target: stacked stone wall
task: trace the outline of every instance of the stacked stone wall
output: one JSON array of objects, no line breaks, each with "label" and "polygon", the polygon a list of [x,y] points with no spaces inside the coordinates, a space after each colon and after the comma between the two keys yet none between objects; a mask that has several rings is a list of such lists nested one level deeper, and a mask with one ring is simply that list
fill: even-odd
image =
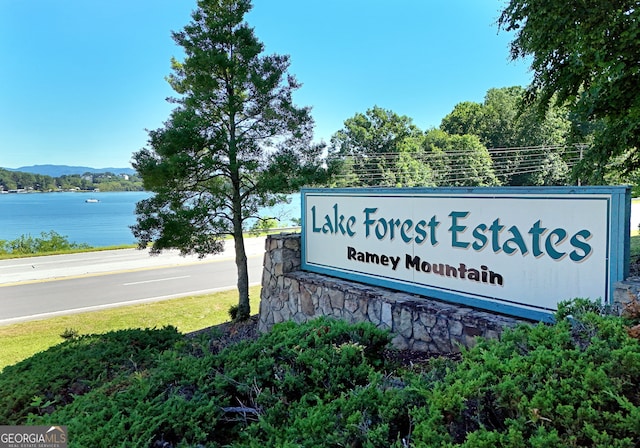
[{"label": "stacked stone wall", "polygon": [[476,337],[497,338],[505,328],[514,326],[524,320],[401,292],[303,271],[301,269],[301,240],[299,234],[270,235],[266,240],[259,322],[259,330],[266,333],[277,323],[290,320],[300,323],[322,316],[328,316],[354,323],[368,321],[380,328],[391,330],[392,343],[397,349],[441,353],[459,352],[460,347],[470,347],[474,345]]},{"label": "stacked stone wall", "polygon": [[640,302],[640,277],[634,276],[635,277],[630,277],[623,281],[618,282],[614,285],[613,312],[621,315],[627,305],[633,302]]}]

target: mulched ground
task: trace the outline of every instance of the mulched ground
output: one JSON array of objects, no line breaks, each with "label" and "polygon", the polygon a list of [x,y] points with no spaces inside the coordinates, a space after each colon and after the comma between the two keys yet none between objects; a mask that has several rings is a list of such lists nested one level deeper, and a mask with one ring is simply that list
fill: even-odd
[{"label": "mulched ground", "polygon": [[210,349],[212,353],[217,353],[228,346],[246,340],[256,340],[260,335],[257,330],[258,316],[254,315],[249,320],[242,322],[235,322],[231,321],[192,332],[186,335],[187,339],[210,333],[215,336],[210,343]]}]

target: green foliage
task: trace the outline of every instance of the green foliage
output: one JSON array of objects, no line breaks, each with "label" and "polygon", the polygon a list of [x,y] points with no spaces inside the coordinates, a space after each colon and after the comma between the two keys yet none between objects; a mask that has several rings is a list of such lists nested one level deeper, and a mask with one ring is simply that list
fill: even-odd
[{"label": "green foliage", "polygon": [[[173,73],[167,78],[179,97],[170,100],[178,105],[161,128],[149,131],[149,146],[134,154],[134,167],[144,180],[145,188],[155,193],[153,197],[142,201],[136,206],[137,224],[131,228],[141,247],[152,245],[151,252],[173,249],[202,256],[223,250],[222,240],[231,235],[237,241],[242,241],[245,220],[257,216],[259,209],[286,200],[285,194],[322,178],[325,172],[321,162],[322,145],[312,145],[312,121],[309,109],[294,106],[292,94],[300,85],[289,72],[289,56],[263,54],[264,47],[243,17],[252,9],[249,0],[200,0],[190,22],[181,31],[173,33],[173,38],[184,51],[184,61],[172,60]],[[238,244],[236,263],[238,271],[238,318],[247,319],[250,315],[246,254],[242,253],[243,244]]]},{"label": "green foliage", "polygon": [[640,11],[636,0],[618,0],[614,2],[586,2],[579,0],[510,0],[504,8],[498,22],[500,28],[516,33],[510,47],[512,58],[530,58],[533,81],[526,94],[529,103],[538,102],[540,112],[546,111],[551,103],[568,105],[574,114],[577,129],[584,139],[585,132],[593,133],[593,143],[589,148],[581,165],[582,174],[593,179],[592,173],[597,172],[601,183],[610,161],[620,157],[624,158],[623,167],[630,171],[640,166],[640,98],[637,87],[640,82],[640,54],[637,43],[640,36]]},{"label": "green foliage", "polygon": [[625,320],[604,314],[601,305],[581,299],[565,303],[556,325],[521,325],[502,334],[501,340],[479,340],[477,346],[464,352],[460,363],[438,358],[420,367],[399,367],[383,357],[390,335],[369,324],[352,324],[323,318],[299,325],[289,322],[278,325],[255,341],[244,341],[219,351],[221,333],[209,333],[175,342],[179,336],[171,329],[123,332],[73,339],[0,373],[0,414],[7,423],[50,424],[64,422],[69,428],[72,446],[157,446],[261,447],[266,446],[457,447],[634,447],[640,439],[640,397],[636,389],[640,376],[640,344],[626,335]]},{"label": "green foliage", "polygon": [[23,172],[11,171],[0,168],[0,190],[26,190],[47,191],[56,189],[56,183],[55,179],[49,176]]},{"label": "green foliage", "polygon": [[65,175],[58,177],[29,173],[5,170],[0,168],[0,190],[20,190],[45,192],[77,189],[84,190],[119,191],[142,191],[142,179],[137,175],[127,175],[126,177],[109,172],[103,173],[86,173],[82,175]]},{"label": "green foliage", "polygon": [[78,243],[70,242],[66,236],[63,236],[54,231],[42,232],[40,237],[33,237],[30,235],[23,235],[16,239],[12,240],[0,240],[0,254],[22,255],[50,253],[62,251],[66,251],[78,249],[88,249],[91,247],[84,243]]},{"label": "green foliage", "polygon": [[587,316],[594,314],[603,316],[609,314],[609,306],[597,301],[590,300],[590,299],[577,298],[571,300],[559,302],[556,314],[556,318],[561,320],[567,318],[582,320]]},{"label": "green foliage", "polygon": [[154,365],[157,354],[172,347],[180,337],[175,328],[169,327],[159,330],[124,330],[98,335],[84,335],[72,338],[46,351],[37,354],[14,365],[5,367],[0,375],[0,424],[7,425],[26,424],[26,417],[48,414],[71,403],[80,396],[104,383],[108,383],[116,378],[142,371]]},{"label": "green foliage", "polygon": [[[344,406],[351,391],[376,387],[371,384],[382,380],[382,376],[375,371],[382,364],[381,355],[389,340],[387,334],[369,324],[349,325],[345,323],[322,318],[303,325],[297,325],[291,322],[280,324],[256,343],[243,344],[223,352],[215,360],[216,370],[220,373],[216,378],[220,390],[229,401],[227,406],[244,406],[258,411],[260,419],[240,433],[240,446],[280,446],[284,443],[316,445],[322,445],[322,440],[339,440],[344,438],[345,423],[338,414],[326,415],[324,406]],[[375,400],[367,403],[369,414],[377,414]],[[327,419],[331,419],[338,427],[333,432],[333,426],[326,426]]]},{"label": "green foliage", "polygon": [[478,137],[483,145],[490,148],[495,170],[502,184],[509,185],[564,185],[570,181],[569,172],[563,147],[567,144],[571,126],[567,109],[555,106],[540,117],[535,105],[524,104],[525,89],[516,86],[506,88],[493,88],[488,90],[483,103],[464,102],[457,104],[452,112],[443,118],[440,129],[452,135],[473,135]]},{"label": "green foliage", "polygon": [[228,314],[232,321],[236,321],[236,320],[238,317],[238,306],[236,305],[231,305],[228,310]]},{"label": "green foliage", "polygon": [[[397,187],[435,187],[437,184],[437,177],[436,173],[437,163],[432,162],[433,159],[425,147],[424,142],[424,136],[405,138],[399,145],[399,153],[396,165],[395,179]],[[428,159],[431,163],[425,163]]]},{"label": "green foliage", "polygon": [[[344,122],[344,128],[332,136],[330,145],[331,163],[336,171],[338,186],[409,186],[406,184],[416,184],[415,180],[406,178],[407,172],[402,175],[398,170],[410,163],[410,153],[404,145],[405,140],[421,136],[421,131],[413,124],[411,119],[405,116],[400,116],[391,111],[375,106],[364,114],[358,113]],[[405,160],[399,161],[401,154]]]},{"label": "green foliage", "polygon": [[359,113],[346,121],[343,129],[334,134],[331,141],[329,163],[333,170],[334,186],[385,186],[408,187],[463,186],[493,186],[499,183],[493,171],[492,160],[486,148],[475,135],[450,135],[442,131],[433,129],[425,133],[421,132],[407,116],[400,116],[388,110],[375,107],[364,114]]},{"label": "green foliage", "polygon": [[[401,383],[382,374],[382,351],[388,344],[388,334],[368,324],[351,325],[326,319],[319,319],[304,325],[281,324],[255,342],[234,345],[217,354],[210,353],[209,346],[215,346],[216,335],[186,340],[171,350],[153,356],[154,363],[142,363],[136,358],[137,368],[119,365],[120,374],[128,367],[129,373],[103,377],[103,386],[95,383],[72,402],[56,408],[50,415],[31,416],[29,424],[65,421],[74,437],[71,446],[113,446],[125,443],[131,446],[193,446],[199,444],[209,446],[277,446],[279,442],[321,446],[327,440],[369,441],[368,446],[392,446],[400,431],[409,432],[408,409],[397,405],[414,401]],[[42,395],[43,384],[55,379],[40,372],[43,382],[31,387],[28,408],[32,411],[37,407],[30,397]],[[71,361],[68,355],[50,350],[50,357],[62,364]],[[336,424],[336,429],[317,425],[328,418]],[[18,381],[23,370],[7,372]],[[99,371],[85,373],[87,377],[98,378]],[[34,362],[52,361],[33,358]]]},{"label": "green foliage", "polygon": [[449,135],[439,130],[432,130],[425,135],[424,144],[432,155],[432,166],[440,166],[440,175],[438,181],[438,186],[494,186],[500,184],[493,170],[493,162],[487,150],[480,142],[479,137],[472,135]]},{"label": "green foliage", "polygon": [[432,390],[422,392],[428,397],[429,407],[415,410],[414,418],[419,421],[414,432],[415,446],[518,447],[562,447],[571,446],[634,447],[640,435],[640,398],[637,393],[637,385],[640,378],[640,344],[628,337],[622,319],[593,313],[599,306],[578,300],[575,305],[567,304],[565,310],[574,313],[572,320],[560,320],[554,325],[523,325],[505,332],[500,341],[481,340],[476,347],[466,352],[460,365]]},{"label": "green foliage", "polygon": [[210,431],[215,431],[218,420],[221,416],[221,402],[219,397],[207,390],[206,383],[211,373],[211,357],[190,356],[184,352],[186,345],[156,356],[157,367],[139,369],[127,377],[121,376],[78,397],[70,404],[49,415],[28,420],[32,424],[45,424],[63,420],[73,436],[70,447],[107,446],[178,446],[193,446],[210,438]]},{"label": "green foliage", "polygon": [[279,223],[278,219],[274,218],[261,218],[256,220],[256,222],[251,226],[250,233],[258,235],[262,233],[267,232],[270,230],[278,227]]},{"label": "green foliage", "polygon": [[[633,263],[640,259],[640,234],[635,234],[637,235],[632,235],[630,239],[630,259],[631,263]],[[640,226],[638,230],[640,233]]]},{"label": "green foliage", "polygon": [[380,447],[403,447],[411,431],[411,424],[408,409],[415,406],[425,406],[425,401],[402,383],[379,374],[369,378],[369,383],[352,389],[328,399],[318,395],[308,394],[287,406],[279,406],[279,412],[268,412],[255,424],[249,426],[234,446],[241,447],[276,446],[357,446]]},{"label": "green foliage", "polygon": [[79,335],[78,331],[72,328],[66,328],[60,335],[60,337],[66,340],[69,339],[74,339],[78,337]]},{"label": "green foliage", "polygon": [[556,106],[539,116],[537,106],[524,103],[524,87],[489,88],[483,103],[463,102],[456,105],[453,111],[443,119],[440,128],[421,132],[407,116],[400,116],[391,111],[375,107],[346,120],[343,128],[332,136],[328,159],[333,175],[333,186],[393,186],[402,187],[429,186],[559,185],[572,182],[569,164],[574,164],[580,150],[569,144],[571,125],[568,109]]}]

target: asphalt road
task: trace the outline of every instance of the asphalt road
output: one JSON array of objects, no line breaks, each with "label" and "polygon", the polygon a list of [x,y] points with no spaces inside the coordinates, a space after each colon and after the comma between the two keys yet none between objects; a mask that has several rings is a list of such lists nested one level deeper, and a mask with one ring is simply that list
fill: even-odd
[{"label": "asphalt road", "polygon": [[[6,260],[0,261],[0,325],[73,313],[97,310],[112,307],[161,300],[189,295],[201,294],[235,288],[237,277],[232,244],[224,253],[200,260],[196,257],[181,257],[175,251],[151,257],[146,251],[124,250]],[[250,284],[260,284],[264,251],[264,239],[246,239]]]}]

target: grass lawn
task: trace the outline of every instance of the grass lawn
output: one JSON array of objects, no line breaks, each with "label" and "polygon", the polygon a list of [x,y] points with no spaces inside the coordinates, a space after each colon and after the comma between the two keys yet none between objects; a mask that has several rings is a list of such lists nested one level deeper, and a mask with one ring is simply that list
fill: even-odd
[{"label": "grass lawn", "polygon": [[635,236],[632,232],[632,235],[630,239],[630,257],[632,261],[640,257],[640,234],[635,234]]},{"label": "grass lawn", "polygon": [[[237,290],[230,290],[211,294],[174,299],[139,305],[127,306],[100,311],[69,315],[43,320],[26,322],[0,327],[0,370],[19,361],[59,343],[65,340],[59,335],[73,330],[79,334],[91,334],[129,328],[158,328],[169,325],[177,327],[180,332],[185,333],[222,323],[229,320],[228,310],[232,305],[237,304]],[[260,285],[250,288],[251,308],[254,314],[258,312],[260,289]]]}]

